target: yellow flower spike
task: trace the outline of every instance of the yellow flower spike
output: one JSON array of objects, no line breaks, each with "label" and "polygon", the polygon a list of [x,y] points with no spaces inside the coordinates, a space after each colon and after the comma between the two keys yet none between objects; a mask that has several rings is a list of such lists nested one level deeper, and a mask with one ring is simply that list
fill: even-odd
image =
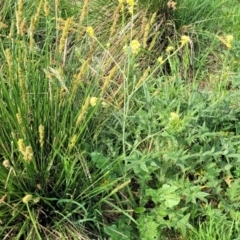
[{"label": "yellow flower spike", "polygon": [[87,27],[87,30],[86,31],[91,38],[95,37],[94,36],[94,29],[91,27]]},{"label": "yellow flower spike", "polygon": [[49,15],[50,11],[50,6],[48,0],[45,0],[44,3],[44,12],[46,17]]},{"label": "yellow flower spike", "polygon": [[31,194],[27,194],[26,196],[22,198],[23,203],[28,204],[28,202],[32,200],[32,195]]},{"label": "yellow flower spike", "polygon": [[157,59],[158,63],[160,63],[162,65],[164,62],[163,58],[161,57],[163,56],[159,56]]},{"label": "yellow flower spike", "polygon": [[77,136],[78,135],[74,134],[71,139],[68,145],[69,150],[71,150],[75,145],[77,140]]},{"label": "yellow flower spike", "polygon": [[27,146],[24,153],[23,152],[23,157],[25,161],[29,163],[33,158],[34,154],[33,156],[33,151],[31,146]]},{"label": "yellow flower spike", "polygon": [[41,124],[40,124],[38,129],[39,133],[39,142],[41,147],[43,147],[44,143],[44,135],[45,131],[44,130],[44,126]]},{"label": "yellow flower spike", "polygon": [[183,35],[182,37],[181,35],[181,39],[180,43],[181,41],[181,46],[182,46],[186,45],[189,41],[190,43],[190,37],[185,35]]},{"label": "yellow flower spike", "polygon": [[97,97],[91,97],[90,100],[90,105],[93,107],[97,105],[98,99]]},{"label": "yellow flower spike", "polygon": [[140,50],[140,46],[141,46],[138,40],[133,40],[133,42],[132,40],[130,44],[131,50],[131,52],[135,55],[137,55],[138,54]]},{"label": "yellow flower spike", "polygon": [[78,117],[77,120],[76,125],[79,125],[80,123],[84,118],[87,112],[88,107],[90,103],[90,97],[87,97],[82,107]]},{"label": "yellow flower spike", "polygon": [[17,141],[19,151],[23,154],[25,151],[25,147],[26,149],[23,139],[19,139],[18,142]]}]

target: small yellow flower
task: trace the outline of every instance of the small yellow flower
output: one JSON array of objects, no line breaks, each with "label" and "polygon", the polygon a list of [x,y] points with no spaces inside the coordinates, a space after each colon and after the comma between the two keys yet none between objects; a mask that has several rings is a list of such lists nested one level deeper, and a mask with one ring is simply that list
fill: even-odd
[{"label": "small yellow flower", "polygon": [[172,53],[170,52],[174,51],[174,47],[172,46],[168,46],[166,49],[167,54],[168,53]]},{"label": "small yellow flower", "polygon": [[133,6],[128,6],[128,10],[131,15],[133,15]]},{"label": "small yellow flower", "polygon": [[130,43],[131,50],[134,55],[137,55],[138,54],[140,50],[140,46],[141,46],[138,40],[135,40],[131,41],[131,45]]},{"label": "small yellow flower", "polygon": [[157,59],[158,62],[162,65],[164,62],[163,58],[161,57],[163,56],[159,56]]},{"label": "small yellow flower", "polygon": [[110,47],[110,43],[107,43],[106,46],[107,49],[111,48]]},{"label": "small yellow flower", "polygon": [[227,42],[226,46],[229,48],[233,47],[232,46],[233,36],[231,35],[227,35],[226,38],[226,42]]},{"label": "small yellow flower", "polygon": [[127,4],[130,6],[134,6],[135,5],[135,1],[133,0],[127,0]]},{"label": "small yellow flower", "polygon": [[133,11],[135,3],[135,1],[133,0],[127,0],[128,8],[129,13],[132,15],[133,15]]},{"label": "small yellow flower", "polygon": [[26,196],[22,198],[23,203],[28,204],[29,201],[32,200],[32,195],[31,194],[27,194]]},{"label": "small yellow flower", "polygon": [[218,38],[226,47],[230,49],[232,46],[232,42],[234,38],[232,35],[227,35],[225,38],[220,36],[218,36]]},{"label": "small yellow flower", "polygon": [[181,41],[181,46],[187,45],[185,44],[189,42],[190,42],[190,37],[185,35],[183,35],[182,37],[181,35],[181,39],[180,43]]},{"label": "small yellow flower", "polygon": [[226,40],[231,42],[231,40],[232,42],[234,38],[233,35],[227,35],[226,38]]},{"label": "small yellow flower", "polygon": [[87,27],[87,30],[86,31],[91,38],[95,37],[94,36],[94,29],[91,27]]},{"label": "small yellow flower", "polygon": [[170,121],[178,121],[179,119],[179,115],[175,112],[171,112],[170,115]]},{"label": "small yellow flower", "polygon": [[90,105],[93,107],[97,105],[98,99],[97,97],[91,97],[90,100]]}]

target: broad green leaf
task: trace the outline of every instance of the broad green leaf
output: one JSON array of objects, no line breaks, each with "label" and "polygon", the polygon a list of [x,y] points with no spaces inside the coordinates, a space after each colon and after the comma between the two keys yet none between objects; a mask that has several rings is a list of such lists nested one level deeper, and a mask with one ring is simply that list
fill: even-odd
[{"label": "broad green leaf", "polygon": [[179,196],[175,194],[170,194],[172,195],[166,195],[165,206],[169,208],[171,208],[179,204],[180,200],[180,197]]}]

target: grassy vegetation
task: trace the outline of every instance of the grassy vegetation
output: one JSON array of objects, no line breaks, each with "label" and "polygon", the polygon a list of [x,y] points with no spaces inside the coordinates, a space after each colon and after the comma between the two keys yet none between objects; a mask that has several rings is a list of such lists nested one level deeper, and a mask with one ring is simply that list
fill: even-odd
[{"label": "grassy vegetation", "polygon": [[63,0],[47,1],[8,0],[0,2],[0,157],[2,163],[0,167],[0,239],[140,239],[144,240],[165,239],[184,239],[188,240],[203,239],[239,239],[240,233],[240,103],[240,27],[239,23],[240,5],[239,0],[203,0],[199,1],[185,0],[174,1],[160,0],[123,1],[97,0],[71,1]]}]

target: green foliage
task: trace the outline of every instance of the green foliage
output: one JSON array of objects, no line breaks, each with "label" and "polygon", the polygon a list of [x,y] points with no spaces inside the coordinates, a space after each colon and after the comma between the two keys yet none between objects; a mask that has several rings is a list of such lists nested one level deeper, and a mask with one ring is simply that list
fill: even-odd
[{"label": "green foliage", "polygon": [[[127,0],[123,3],[107,1],[59,1],[59,5],[46,0],[40,2],[22,1],[4,1],[0,3],[0,34],[2,38],[0,45],[0,122],[0,156],[2,163],[0,167],[0,237],[10,236],[15,239],[137,239],[147,240],[160,239],[236,239],[239,235],[240,156],[239,139],[240,128],[239,57],[239,42],[235,36],[239,36],[240,28],[236,21],[237,7],[231,4],[232,19],[227,20],[225,14],[227,1],[178,1],[176,7],[165,1],[140,1],[134,5]],[[233,32],[229,32],[228,21],[234,25]],[[213,24],[217,19],[218,25]]]}]

